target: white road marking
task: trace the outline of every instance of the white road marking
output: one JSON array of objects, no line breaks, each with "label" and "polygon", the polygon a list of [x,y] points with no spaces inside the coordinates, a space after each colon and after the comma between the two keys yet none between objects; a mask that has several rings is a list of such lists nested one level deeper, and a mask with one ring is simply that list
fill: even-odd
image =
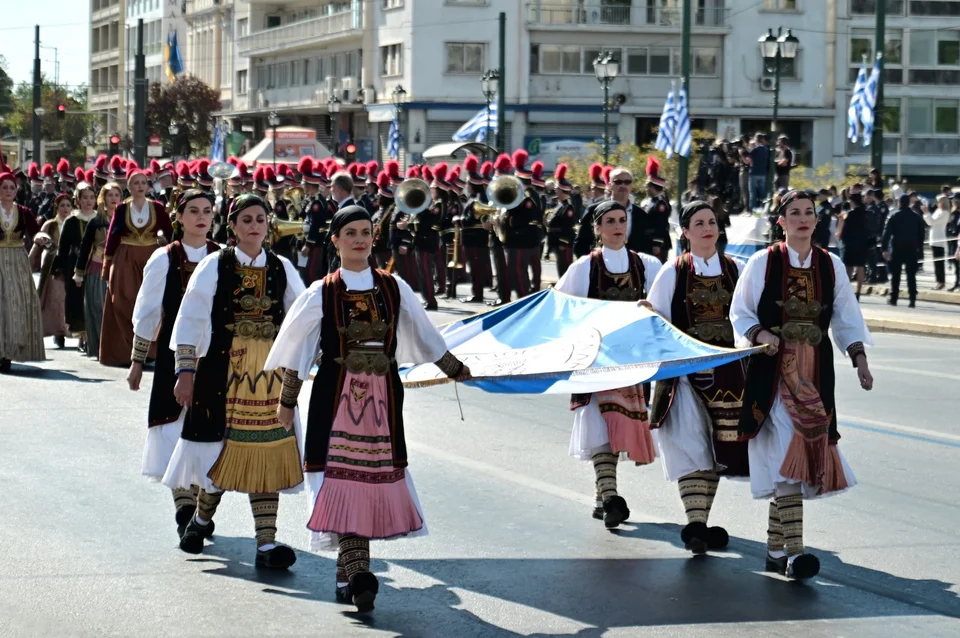
[{"label": "white road marking", "polygon": [[923,376],[948,380],[955,380],[960,381],[960,375],[945,373],[929,370],[902,367],[879,364],[875,364],[871,362],[870,365],[871,370],[878,370]]},{"label": "white road marking", "polygon": [[852,415],[843,414],[840,418],[841,421],[847,421],[854,424],[861,424],[881,429],[927,437],[933,439],[937,439],[960,443],[960,435],[955,435],[927,429],[914,427],[882,421],[879,421]]}]

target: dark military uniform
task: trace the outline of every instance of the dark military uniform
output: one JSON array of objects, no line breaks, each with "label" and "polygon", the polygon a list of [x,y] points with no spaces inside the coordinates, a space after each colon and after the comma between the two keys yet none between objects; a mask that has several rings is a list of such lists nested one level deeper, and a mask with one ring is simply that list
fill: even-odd
[{"label": "dark military uniform", "polygon": [[[503,246],[506,254],[506,267],[507,277],[502,281],[498,281],[501,300],[509,302],[511,291],[516,291],[519,299],[531,293],[531,283],[529,277],[529,267],[536,260],[539,264],[539,255],[543,214],[539,204],[539,196],[528,190],[526,196],[518,205],[502,214],[501,224],[504,230]],[[539,280],[539,273],[535,272],[535,277]]]},{"label": "dark military uniform", "polygon": [[[638,241],[642,243],[643,247],[639,249],[633,248],[628,238],[627,248],[654,255],[654,248],[659,249],[659,255],[656,255],[662,263],[666,262],[668,254],[673,245],[670,235],[670,224],[671,206],[665,195],[661,193],[652,199],[647,209],[647,220],[645,220],[642,237],[638,237]],[[631,240],[638,229],[634,228],[631,232]]]},{"label": "dark military uniform", "polygon": [[305,282],[308,286],[328,273],[329,259],[327,254],[329,225],[332,218],[331,211],[326,199],[318,194],[305,199],[302,212],[304,233],[304,246],[308,251]]},{"label": "dark military uniform", "polygon": [[445,298],[450,299],[456,298],[456,286],[462,268],[448,267],[453,261],[455,253],[459,253],[457,257],[461,267],[463,263],[463,251],[454,249],[456,238],[456,229],[461,225],[462,203],[458,197],[448,196],[440,226],[440,232],[443,249],[441,253],[442,265],[446,271],[446,289],[441,291]]},{"label": "dark military uniform", "polygon": [[576,239],[576,227],[578,219],[575,209],[569,199],[558,203],[557,207],[548,213],[546,219],[548,251],[555,255],[558,273],[558,277],[562,277],[573,260],[573,246]]},{"label": "dark military uniform", "polygon": [[378,198],[381,206],[372,217],[374,232],[374,236],[372,248],[372,255],[379,269],[386,269],[391,258],[390,237],[390,225],[395,207],[393,198]]},{"label": "dark military uniform", "polygon": [[409,227],[402,229],[397,226],[398,222],[402,221],[406,216],[394,206],[391,209],[391,219],[389,227],[389,244],[396,273],[416,291],[419,290],[419,280],[417,274],[413,232]]},{"label": "dark military uniform", "polygon": [[434,283],[436,282],[441,290],[445,289],[446,278],[444,265],[440,261],[440,226],[444,215],[445,203],[436,201],[430,208],[417,215],[413,222],[415,227],[413,240],[416,251],[416,264],[421,293],[425,299],[428,310],[437,308]]}]

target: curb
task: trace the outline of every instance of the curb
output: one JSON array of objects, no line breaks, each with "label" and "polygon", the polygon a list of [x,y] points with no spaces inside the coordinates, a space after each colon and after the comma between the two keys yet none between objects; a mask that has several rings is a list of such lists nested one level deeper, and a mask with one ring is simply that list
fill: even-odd
[{"label": "curb", "polygon": [[949,325],[887,319],[865,318],[865,323],[871,332],[934,336],[960,339],[960,325]]},{"label": "curb", "polygon": [[[960,294],[955,292],[939,291],[931,291],[918,291],[917,300],[921,301],[956,305],[960,305]],[[889,294],[889,286],[875,287],[869,296],[878,297],[887,297]],[[899,297],[903,299],[909,298],[909,293],[905,290],[901,290]]]}]

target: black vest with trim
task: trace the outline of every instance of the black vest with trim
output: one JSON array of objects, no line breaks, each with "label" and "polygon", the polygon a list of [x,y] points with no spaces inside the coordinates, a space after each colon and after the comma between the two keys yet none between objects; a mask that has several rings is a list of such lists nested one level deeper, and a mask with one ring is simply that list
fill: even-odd
[{"label": "black vest with trim", "polygon": [[[211,312],[211,340],[206,355],[198,360],[195,378],[193,402],[186,415],[181,437],[186,440],[198,442],[218,442],[224,439],[226,428],[226,385],[230,363],[230,348],[235,334],[227,326],[235,322],[235,314],[243,314],[235,291],[242,290],[242,277],[239,272],[235,248],[229,247],[222,250],[218,257],[218,281]],[[279,330],[285,315],[283,300],[287,285],[286,271],[279,257],[267,249],[266,254],[267,281],[264,294],[272,300],[270,320]]]},{"label": "black vest with trim", "polygon": [[[796,292],[802,283],[806,290],[807,302],[812,297],[821,303],[822,311],[813,323],[822,330],[822,340],[814,349],[816,356],[814,383],[831,421],[829,439],[835,443],[839,438],[835,408],[835,377],[832,345],[827,332],[832,318],[835,286],[835,272],[830,254],[826,250],[812,247],[811,268],[799,269],[791,267],[786,244],[782,242],[769,247],[765,283],[758,306],[757,314],[762,328],[777,334],[782,326],[789,321],[783,302],[787,300],[791,286]],[[739,423],[739,434],[747,438],[755,437],[769,414],[779,389],[782,371],[782,346],[775,357],[762,353],[751,356],[748,364],[745,391]],[[798,276],[792,277],[791,272]]]}]

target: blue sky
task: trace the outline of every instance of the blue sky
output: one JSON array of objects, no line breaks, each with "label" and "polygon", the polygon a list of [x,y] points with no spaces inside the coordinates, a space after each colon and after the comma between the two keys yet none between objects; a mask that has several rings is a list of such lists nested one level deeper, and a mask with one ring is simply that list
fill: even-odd
[{"label": "blue sky", "polygon": [[[30,0],[19,3],[16,10],[6,11],[0,25],[0,53],[6,60],[6,68],[16,83],[30,80],[32,76],[34,45],[34,25],[40,24],[41,46],[57,48],[60,69],[59,82],[72,88],[89,82],[89,0]],[[40,53],[42,71],[52,80],[54,76],[54,49],[42,47]]]}]

